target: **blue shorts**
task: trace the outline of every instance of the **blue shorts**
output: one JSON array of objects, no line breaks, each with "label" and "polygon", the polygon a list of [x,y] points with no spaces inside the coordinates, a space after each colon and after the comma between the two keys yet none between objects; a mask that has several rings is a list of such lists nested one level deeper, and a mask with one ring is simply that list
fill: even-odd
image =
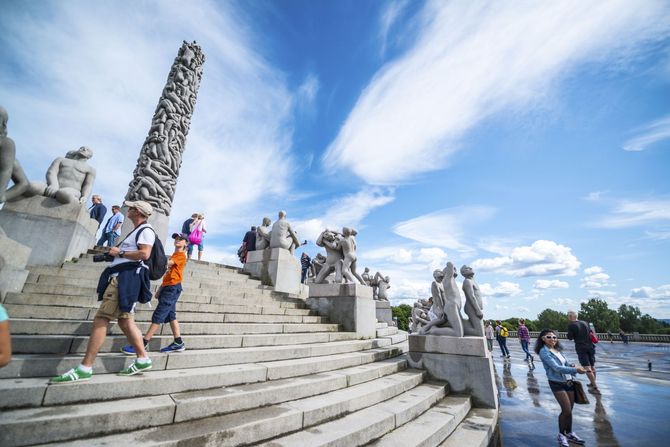
[{"label": "blue shorts", "polygon": [[161,290],[158,304],[152,316],[152,323],[157,324],[167,323],[176,320],[176,303],[182,291],[182,287],[180,283],[175,285],[163,286]]}]

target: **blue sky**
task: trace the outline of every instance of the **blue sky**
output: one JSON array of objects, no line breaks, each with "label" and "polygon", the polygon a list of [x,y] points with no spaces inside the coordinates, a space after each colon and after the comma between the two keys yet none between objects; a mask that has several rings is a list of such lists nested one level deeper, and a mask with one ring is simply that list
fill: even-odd
[{"label": "blue sky", "polygon": [[[612,307],[631,303],[659,318],[670,318],[670,168],[670,5],[663,1],[466,2],[298,1],[300,0],[239,2],[162,2],[4,1],[0,24],[0,102],[10,113],[9,134],[16,142],[18,155],[30,178],[41,179],[52,159],[84,144],[92,147],[98,175],[95,189],[109,206],[122,200],[173,58],[183,39],[199,41],[207,58],[174,203],[171,225],[175,230],[194,211],[206,212],[209,229],[204,259],[235,264],[235,252],[247,227],[284,208],[302,236],[312,241],[324,227],[355,226],[359,231],[359,264],[391,276],[394,304],[428,296],[432,270],[450,262],[472,265],[484,294],[486,317],[534,316],[545,307],[566,310],[595,295],[606,299]],[[317,249],[312,242],[306,249],[313,256]]]}]

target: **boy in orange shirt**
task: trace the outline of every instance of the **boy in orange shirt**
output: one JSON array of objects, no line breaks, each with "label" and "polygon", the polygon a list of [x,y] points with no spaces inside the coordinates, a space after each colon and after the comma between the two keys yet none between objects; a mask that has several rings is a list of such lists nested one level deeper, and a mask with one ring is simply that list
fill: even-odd
[{"label": "boy in orange shirt", "polygon": [[[176,318],[176,303],[182,291],[182,280],[184,268],[187,261],[186,248],[188,241],[188,237],[180,233],[175,233],[171,236],[174,240],[175,250],[168,262],[168,269],[163,278],[163,282],[156,294],[159,301],[157,306],[152,316],[152,324],[143,339],[145,348],[161,324],[169,323],[175,340],[168,346],[160,350],[160,352],[180,352],[185,350],[185,344],[181,338],[179,324]],[[130,345],[122,347],[122,353],[129,355],[135,355],[135,349]]]}]

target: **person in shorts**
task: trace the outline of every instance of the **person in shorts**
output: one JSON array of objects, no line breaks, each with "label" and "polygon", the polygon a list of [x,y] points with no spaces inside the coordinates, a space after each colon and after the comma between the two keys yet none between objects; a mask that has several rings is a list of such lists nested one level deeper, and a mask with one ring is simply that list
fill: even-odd
[{"label": "person in shorts", "polygon": [[590,391],[594,394],[601,394],[596,383],[595,352],[595,348],[589,334],[591,330],[588,323],[577,319],[577,312],[571,310],[567,314],[569,320],[569,324],[567,330],[567,338],[574,341],[579,363],[586,369],[586,374],[590,382],[588,385]]},{"label": "person in shorts", "polygon": [[[161,349],[160,352],[180,352],[185,350],[185,344],[181,337],[179,324],[176,318],[176,303],[182,291],[182,281],[184,268],[187,261],[186,248],[188,241],[187,236],[181,233],[173,233],[174,244],[175,250],[168,262],[168,269],[163,278],[162,284],[156,294],[159,302],[152,316],[152,322],[146,334],[143,338],[144,347],[146,348],[152,337],[159,328],[161,324],[169,323],[173,334],[174,340],[171,344],[166,347]],[[122,348],[123,353],[129,355],[136,355],[133,345],[127,345]]]}]

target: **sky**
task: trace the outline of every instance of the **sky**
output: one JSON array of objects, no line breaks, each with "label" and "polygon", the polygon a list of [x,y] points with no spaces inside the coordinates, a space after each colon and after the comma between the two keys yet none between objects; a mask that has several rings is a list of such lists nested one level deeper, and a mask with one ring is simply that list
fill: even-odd
[{"label": "sky", "polygon": [[485,318],[534,317],[545,308],[566,311],[595,296],[607,301],[612,309],[628,303],[660,319],[670,316],[670,2],[638,0],[536,2],[324,0],[238,1],[118,1],[112,2],[3,0],[0,18],[0,104],[9,111],[8,131],[29,179],[42,179],[52,159],[85,144],[95,151],[90,163],[98,170],[94,189],[108,206],[122,201],[169,70],[183,40],[199,42],[207,58],[173,204],[170,226],[175,232],[194,211],[207,215],[204,259],[238,266],[235,253],[247,228],[285,209],[312,257],[320,250],[313,242],[323,228],[356,227],[360,266],[390,276],[392,304],[408,303],[429,296],[433,270],[447,263],[472,265],[483,294]]}]

